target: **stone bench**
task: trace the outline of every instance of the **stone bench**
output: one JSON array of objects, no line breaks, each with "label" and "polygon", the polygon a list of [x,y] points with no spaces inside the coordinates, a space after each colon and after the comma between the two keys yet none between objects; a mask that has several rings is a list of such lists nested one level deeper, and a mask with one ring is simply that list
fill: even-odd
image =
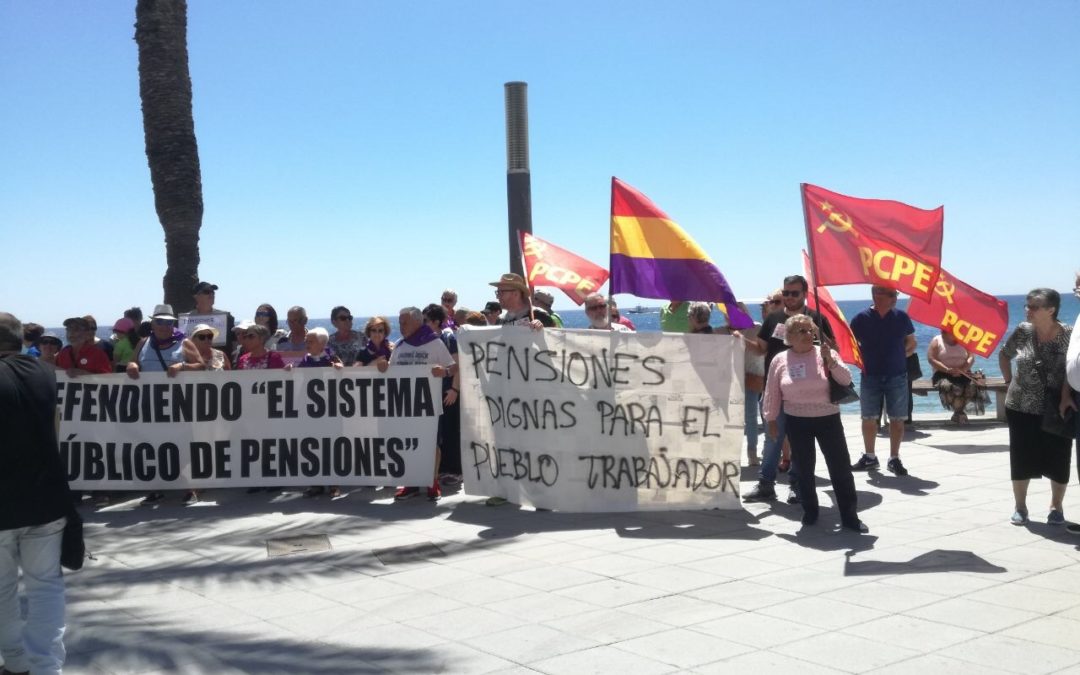
[{"label": "stone bench", "polygon": [[[1005,421],[1005,394],[1007,390],[1007,385],[1002,377],[986,377],[983,385],[986,390],[994,393],[994,399],[996,418],[1001,421]],[[929,379],[919,379],[912,382],[912,392],[917,395],[925,396],[932,392],[936,393],[936,389]]]}]

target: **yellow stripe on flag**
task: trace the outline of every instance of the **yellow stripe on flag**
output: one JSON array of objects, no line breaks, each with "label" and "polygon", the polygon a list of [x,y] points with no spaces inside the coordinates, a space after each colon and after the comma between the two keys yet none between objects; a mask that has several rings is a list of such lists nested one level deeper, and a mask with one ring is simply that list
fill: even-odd
[{"label": "yellow stripe on flag", "polygon": [[690,259],[712,262],[708,255],[692,240],[680,226],[671,220],[659,218],[626,216],[612,216],[612,230],[611,253],[637,258],[668,259]]}]

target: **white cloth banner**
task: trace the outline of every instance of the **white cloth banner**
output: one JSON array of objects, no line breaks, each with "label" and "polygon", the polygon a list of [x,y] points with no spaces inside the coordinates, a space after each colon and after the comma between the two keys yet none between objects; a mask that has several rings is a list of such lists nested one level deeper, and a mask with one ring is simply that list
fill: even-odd
[{"label": "white cloth banner", "polygon": [[182,372],[171,378],[162,373],[144,373],[136,380],[123,375],[99,375],[71,378],[57,372],[61,454],[73,489],[176,489],[245,486],[349,485],[424,486],[432,484],[438,417],[442,411],[440,380],[431,376],[430,368],[401,366],[380,374],[375,368],[355,369],[311,368],[222,372]]},{"label": "white cloth banner", "polygon": [[587,330],[541,330],[507,326],[488,328],[464,328],[458,335],[462,387],[461,448],[467,494],[499,496],[520,504],[568,512],[593,512],[677,509],[741,508],[738,491],[744,422],[743,348],[737,338],[723,335],[606,332]]}]

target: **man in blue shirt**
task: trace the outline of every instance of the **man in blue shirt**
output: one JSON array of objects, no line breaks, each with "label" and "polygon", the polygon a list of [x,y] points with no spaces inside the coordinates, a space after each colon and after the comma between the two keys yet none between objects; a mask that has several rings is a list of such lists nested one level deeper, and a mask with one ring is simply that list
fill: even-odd
[{"label": "man in blue shirt", "polygon": [[850,323],[854,336],[859,344],[864,364],[860,388],[860,400],[865,454],[852,466],[854,470],[877,469],[880,465],[875,453],[876,432],[883,401],[889,418],[890,456],[887,465],[888,470],[899,476],[908,475],[899,457],[899,449],[907,416],[907,399],[908,385],[906,359],[916,348],[913,324],[906,313],[895,308],[898,292],[892,289],[880,286],[872,286],[873,305],[855,316]]}]

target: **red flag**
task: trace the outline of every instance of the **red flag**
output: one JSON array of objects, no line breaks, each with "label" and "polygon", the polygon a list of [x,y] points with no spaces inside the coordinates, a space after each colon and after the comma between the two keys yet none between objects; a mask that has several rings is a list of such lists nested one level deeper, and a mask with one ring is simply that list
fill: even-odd
[{"label": "red flag", "polygon": [[559,288],[578,305],[582,305],[586,296],[597,291],[607,280],[609,276],[608,271],[573,253],[545,241],[526,232],[521,232],[521,242],[527,282],[530,287],[542,286]]},{"label": "red flag", "polygon": [[806,304],[811,309],[817,310],[828,320],[836,339],[838,352],[841,358],[845,363],[857,365],[860,369],[864,368],[859,346],[844,315],[829,292],[825,287],[816,287],[811,269],[809,255],[802,250],[804,270],[809,287]]},{"label": "red flag", "polygon": [[819,283],[826,286],[867,283],[892,288],[929,301],[939,275],[943,229],[943,207],[931,210],[924,210],[894,201],[856,198],[843,195],[809,184],[801,184],[808,245]]},{"label": "red flag", "polygon": [[972,287],[942,270],[930,303],[912,297],[906,311],[912,319],[933,327],[950,330],[959,344],[972,353],[989,359],[1008,328],[1008,308],[1006,302]]}]

